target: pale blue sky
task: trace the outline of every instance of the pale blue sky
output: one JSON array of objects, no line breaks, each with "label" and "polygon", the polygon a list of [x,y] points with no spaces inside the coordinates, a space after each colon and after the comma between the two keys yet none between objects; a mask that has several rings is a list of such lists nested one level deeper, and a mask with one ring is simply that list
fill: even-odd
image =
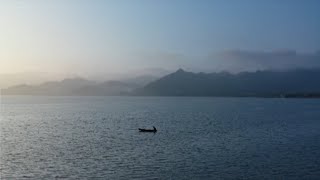
[{"label": "pale blue sky", "polygon": [[[31,71],[66,72],[85,74],[102,73],[106,71],[119,72],[153,67],[171,69],[182,67],[198,70],[204,69],[211,70],[228,69],[230,63],[216,62],[214,54],[234,50],[240,50],[258,52],[267,52],[287,50],[294,50],[300,53],[313,53],[320,49],[320,1],[316,0],[205,0],[198,1],[180,0],[120,0],[106,1],[90,0],[83,1],[75,0],[13,1],[0,1],[0,71],[10,73]],[[210,56],[213,63],[207,63]]]}]

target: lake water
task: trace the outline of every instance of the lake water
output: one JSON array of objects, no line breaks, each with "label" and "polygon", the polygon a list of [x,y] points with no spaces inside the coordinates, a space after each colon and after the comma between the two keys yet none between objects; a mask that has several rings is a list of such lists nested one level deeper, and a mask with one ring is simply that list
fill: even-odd
[{"label": "lake water", "polygon": [[[107,179],[320,179],[320,99],[275,99],[253,98],[145,97],[41,97],[19,96],[6,96],[1,98],[0,140],[0,179],[17,179],[21,178],[42,179],[62,178],[73,179],[92,179],[96,178]],[[153,125],[158,129],[158,133],[138,133],[138,128],[152,128]]]}]

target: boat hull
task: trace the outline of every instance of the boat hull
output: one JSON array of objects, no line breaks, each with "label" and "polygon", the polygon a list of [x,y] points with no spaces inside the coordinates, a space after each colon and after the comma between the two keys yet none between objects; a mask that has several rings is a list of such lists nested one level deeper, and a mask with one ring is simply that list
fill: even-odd
[{"label": "boat hull", "polygon": [[142,132],[154,132],[152,133],[158,132],[156,130],[148,129],[143,129],[139,128],[139,131]]}]

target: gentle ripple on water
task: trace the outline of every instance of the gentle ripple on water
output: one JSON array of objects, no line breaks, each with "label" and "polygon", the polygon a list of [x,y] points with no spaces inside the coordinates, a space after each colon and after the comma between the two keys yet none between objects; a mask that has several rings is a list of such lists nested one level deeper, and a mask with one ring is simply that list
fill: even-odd
[{"label": "gentle ripple on water", "polygon": [[[320,179],[320,100],[290,99],[223,98],[167,97],[45,97],[9,96],[2,98],[0,127],[1,131],[0,171],[1,179],[50,179],[54,178],[83,179],[99,178],[104,179]],[[151,127],[155,125],[159,133],[141,133],[137,132],[137,127]]]}]

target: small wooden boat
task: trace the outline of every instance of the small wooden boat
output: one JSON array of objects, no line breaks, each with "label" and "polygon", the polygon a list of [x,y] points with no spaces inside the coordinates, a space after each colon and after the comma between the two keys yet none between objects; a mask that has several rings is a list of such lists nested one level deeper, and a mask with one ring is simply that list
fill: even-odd
[{"label": "small wooden boat", "polygon": [[157,130],[154,126],[153,129],[148,129],[138,128],[140,132],[153,132],[153,133],[157,132]]}]

